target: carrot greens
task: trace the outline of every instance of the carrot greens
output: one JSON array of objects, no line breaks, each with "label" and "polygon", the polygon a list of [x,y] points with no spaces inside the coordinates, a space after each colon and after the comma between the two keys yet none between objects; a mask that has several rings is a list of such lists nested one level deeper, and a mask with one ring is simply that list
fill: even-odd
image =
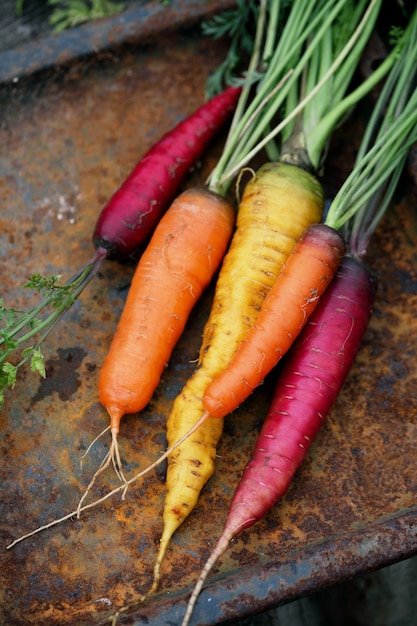
[{"label": "carrot greens", "polygon": [[242,62],[242,56],[246,55],[251,56],[254,45],[255,34],[251,26],[257,23],[260,12],[259,2],[255,0],[238,0],[235,7],[215,15],[210,19],[202,23],[202,33],[212,39],[229,38],[230,42],[228,51],[225,59],[209,77],[206,84],[206,93],[210,97],[223,89],[224,84],[228,84],[235,79]]},{"label": "carrot greens", "polygon": [[417,64],[417,12],[414,12],[405,31],[394,29],[392,33],[396,41],[396,62],[383,85],[377,102],[372,112],[356,157],[355,167],[338,192],[332,202],[326,218],[326,223],[336,229],[342,230],[352,252],[360,258],[365,254],[370,238],[381,220],[390,203],[400,177],[411,146],[417,141],[417,90],[416,86]]},{"label": "carrot greens", "polygon": [[[34,273],[23,287],[32,290],[43,296],[41,302],[28,311],[21,311],[14,308],[6,308],[4,301],[0,298],[0,321],[3,325],[0,329],[0,407],[4,401],[4,393],[7,388],[14,388],[19,368],[29,361],[31,370],[45,378],[45,367],[41,344],[66,311],[74,302],[98,269],[102,255],[97,252],[91,263],[86,266],[83,270],[64,284],[59,283],[61,276],[57,275],[46,277]],[[15,351],[21,349],[20,358],[17,363],[11,363],[10,358]],[[46,316],[42,317],[44,311],[49,311]]]},{"label": "carrot greens", "polygon": [[237,106],[227,140],[220,158],[209,179],[209,186],[213,190],[224,194],[235,176],[265,147],[269,158],[297,164],[313,171],[318,171],[326,146],[334,129],[343,118],[387,73],[395,58],[392,54],[355,90],[349,92],[349,88],[365,46],[375,26],[381,5],[381,0],[353,2],[349,0],[323,0],[306,4],[301,0],[294,0],[288,13],[284,11],[281,18],[283,25],[271,56],[269,52],[269,29],[276,29],[276,19],[267,22],[263,38],[265,48],[259,52],[259,76],[250,103],[246,97],[245,106]]}]

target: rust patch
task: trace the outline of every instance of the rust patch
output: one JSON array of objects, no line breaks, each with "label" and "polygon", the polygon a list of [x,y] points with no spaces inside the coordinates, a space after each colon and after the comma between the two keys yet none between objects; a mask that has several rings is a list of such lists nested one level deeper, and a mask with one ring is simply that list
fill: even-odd
[{"label": "rust patch", "polygon": [[78,371],[82,361],[87,354],[86,351],[78,347],[72,348],[58,348],[58,357],[46,360],[46,377],[41,380],[37,391],[33,397],[32,404],[33,405],[54,393],[58,394],[59,399],[64,401],[69,399],[79,389],[81,382]]}]

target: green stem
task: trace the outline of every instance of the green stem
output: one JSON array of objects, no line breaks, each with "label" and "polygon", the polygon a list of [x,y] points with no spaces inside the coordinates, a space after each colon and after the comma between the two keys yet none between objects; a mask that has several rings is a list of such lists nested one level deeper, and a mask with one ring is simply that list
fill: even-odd
[{"label": "green stem", "polygon": [[[361,162],[354,169],[337,194],[329,210],[325,223],[336,229],[340,229],[345,223],[359,212],[360,207],[368,202],[407,154],[411,146],[417,139],[417,110],[412,114],[406,111],[398,119],[390,134],[385,134],[363,158]],[[413,100],[417,103],[417,93]]]},{"label": "green stem", "polygon": [[[98,271],[105,256],[105,250],[99,249],[88,264],[75,276],[65,283],[60,290],[50,291],[41,303],[26,313],[13,325],[3,330],[3,337],[0,341],[0,346],[7,344],[13,338],[12,347],[1,350],[0,363],[0,369],[12,352],[24,345],[35,336],[41,334],[40,339],[25,354],[24,358],[19,362],[18,367],[29,360],[34,352],[54,327],[58,321],[71,306]],[[53,311],[42,321],[37,320],[38,315],[50,306],[54,307]],[[16,339],[13,339],[28,325],[32,328]],[[59,297],[59,293],[64,294]]]},{"label": "green stem", "polygon": [[[363,50],[368,40],[375,25],[376,19],[378,14],[374,14],[374,19],[369,20],[365,29],[367,31],[363,40],[363,45],[357,47],[350,56],[350,63],[346,63],[338,72],[334,77],[333,94],[333,98],[339,99],[339,94],[344,95],[351,82],[363,52]],[[340,20],[351,20],[355,23],[359,22],[360,17],[363,13],[364,9],[368,4],[368,0],[363,0],[360,3],[348,6],[348,11],[346,15],[341,15]],[[344,24],[340,24],[341,29]]]},{"label": "green stem", "polygon": [[[262,43],[264,35],[266,20],[267,0],[261,0],[255,36],[253,51],[249,63],[247,73],[249,78],[259,65],[261,54]],[[232,120],[226,140],[226,145],[231,142],[232,138],[237,131],[235,131],[247,107],[248,100],[251,92],[251,85],[250,81],[245,81],[242,87],[242,92],[239,98]]]},{"label": "green stem", "polygon": [[407,157],[407,152],[398,161],[397,165],[383,187],[379,187],[378,191],[367,205],[363,205],[356,215],[350,233],[346,238],[349,243],[349,247],[350,253],[359,258],[363,258],[366,254],[367,249],[371,238],[381,220],[389,206],[402,174]]},{"label": "green stem", "polygon": [[[319,10],[314,2],[306,3],[302,0],[295,0],[292,5],[290,13],[283,29],[273,56],[270,61],[264,77],[258,85],[256,94],[237,123],[233,127],[233,133],[229,134],[221,156],[209,179],[208,183],[211,189],[224,194],[230,184],[232,176],[226,177],[225,173],[234,168],[234,164],[241,161],[250,151],[268,127],[279,108],[285,101],[286,95],[296,82],[313,51],[314,42],[318,42],[336,14],[338,9],[347,0],[340,0],[331,12],[330,9],[336,0],[327,0]],[[285,84],[285,88],[277,94],[273,100],[268,100],[268,96],[290,69],[293,75]],[[241,134],[248,121],[256,113],[256,125],[252,126],[253,132]],[[316,33],[313,44],[302,53],[302,48],[312,33]],[[269,106],[264,107],[267,101]],[[246,158],[245,163],[250,159]]]},{"label": "green stem", "polygon": [[264,49],[262,59],[264,63],[268,64],[270,58],[271,58],[276,47],[276,40],[279,30],[279,19],[281,12],[281,7],[280,0],[276,0],[271,2],[270,3],[270,14],[268,22],[269,24],[267,31]]},{"label": "green stem", "polygon": [[417,9],[411,18],[405,31],[390,56],[395,60],[381,89],[379,97],[366,128],[357,156],[353,170],[340,189],[329,208],[326,223],[336,229],[344,229],[346,239],[350,239],[351,253],[360,256],[364,254],[371,236],[388,207],[401,175],[410,148],[417,140],[417,91],[415,84],[417,73]]},{"label": "green stem", "polygon": [[383,79],[394,63],[398,52],[394,49],[390,54],[378,67],[374,72],[353,91],[346,96],[342,101],[317,123],[308,136],[308,151],[312,162],[317,168],[323,149],[338,121],[359,102]]}]

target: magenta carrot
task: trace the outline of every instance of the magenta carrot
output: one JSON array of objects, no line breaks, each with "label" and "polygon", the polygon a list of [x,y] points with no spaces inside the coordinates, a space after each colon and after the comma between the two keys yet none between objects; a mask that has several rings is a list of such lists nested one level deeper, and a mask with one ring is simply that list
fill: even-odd
[{"label": "magenta carrot", "polygon": [[[231,505],[234,516],[240,515],[233,528],[246,528],[262,517],[265,513],[287,490],[294,473],[298,469],[318,431],[336,399],[360,347],[372,314],[376,287],[376,279],[367,266],[352,257],[345,256],[342,261],[334,279],[291,350],[278,378],[270,408],[259,436],[250,462],[245,470]],[[257,492],[257,502],[252,502],[248,494]],[[268,491],[260,497],[262,484],[268,485]]]},{"label": "magenta carrot", "polygon": [[351,257],[344,257],[334,278],[286,358],[275,388],[273,400],[256,443],[251,460],[244,471],[232,501],[223,532],[202,571],[192,594],[182,626],[188,624],[192,611],[201,589],[211,569],[227,549],[232,539],[264,517],[267,512],[287,491],[294,475],[304,459],[318,431],[337,397],[361,344],[372,313],[376,284],[374,277],[365,265]]},{"label": "magenta carrot", "polygon": [[107,258],[126,258],[147,240],[161,217],[175,196],[181,184],[206,147],[233,112],[241,91],[240,87],[229,87],[223,92],[213,97],[161,138],[141,159],[125,181],[110,199],[100,213],[93,234],[93,241],[96,249],[105,248]]}]

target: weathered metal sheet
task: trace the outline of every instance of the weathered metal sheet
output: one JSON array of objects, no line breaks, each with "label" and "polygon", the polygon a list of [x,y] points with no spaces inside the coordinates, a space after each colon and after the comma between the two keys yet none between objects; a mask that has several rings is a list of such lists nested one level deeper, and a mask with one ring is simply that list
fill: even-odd
[{"label": "weathered metal sheet", "polygon": [[221,11],[229,9],[237,4],[235,0],[174,0],[167,4],[160,2],[144,2],[130,7],[121,13],[111,17],[84,24],[55,35],[44,36],[38,40],[32,40],[18,46],[0,52],[0,83],[18,79],[25,75],[51,68],[68,64],[81,58],[99,54],[105,54],[117,47],[131,45],[146,45],[162,32],[168,33],[184,27],[189,27],[201,20]]},{"label": "weathered metal sheet", "polygon": [[[97,398],[97,378],[127,292],[133,266],[108,262],[46,342],[47,378],[43,381],[25,369],[0,414],[1,483],[1,583],[0,622],[8,625],[79,626],[106,623],[114,610],[129,604],[132,608],[119,623],[139,625],[179,624],[192,585],[220,531],[233,492],[252,447],[267,406],[272,380],[268,380],[227,422],[219,449],[215,476],[206,487],[196,509],[175,536],[163,567],[160,591],[140,607],[136,601],[149,587],[162,526],[161,516],[164,496],[163,470],[154,472],[130,488],[124,501],[116,497],[88,512],[5,550],[13,539],[73,510],[106,451],[109,439],[102,437],[80,463],[87,446],[107,424],[107,417]],[[236,540],[213,572],[196,608],[193,624],[215,624],[251,614],[416,553],[417,425],[415,388],[417,343],[415,311],[417,296],[415,199],[405,182],[399,200],[371,243],[370,262],[378,275],[379,287],[375,313],[362,348],[336,404],[285,498],[256,526]],[[92,254],[91,235],[99,210],[146,149],[171,126],[202,102],[205,78],[224,56],[220,45],[189,34],[163,36],[150,48],[110,54],[100,61],[74,64],[68,71],[52,72],[2,87],[0,94],[0,257],[1,295],[7,305],[25,309],[38,300],[21,287],[32,272],[73,274]],[[139,415],[123,418],[120,438],[121,452],[128,477],[153,460],[165,446],[164,427],[173,399],[192,370],[211,298],[210,289],[197,307],[151,404]],[[326,190],[333,193],[351,163],[357,126],[353,123],[334,140],[325,175]],[[188,183],[205,181],[221,144],[215,143]],[[93,492],[100,496],[117,483],[110,469]]]}]

